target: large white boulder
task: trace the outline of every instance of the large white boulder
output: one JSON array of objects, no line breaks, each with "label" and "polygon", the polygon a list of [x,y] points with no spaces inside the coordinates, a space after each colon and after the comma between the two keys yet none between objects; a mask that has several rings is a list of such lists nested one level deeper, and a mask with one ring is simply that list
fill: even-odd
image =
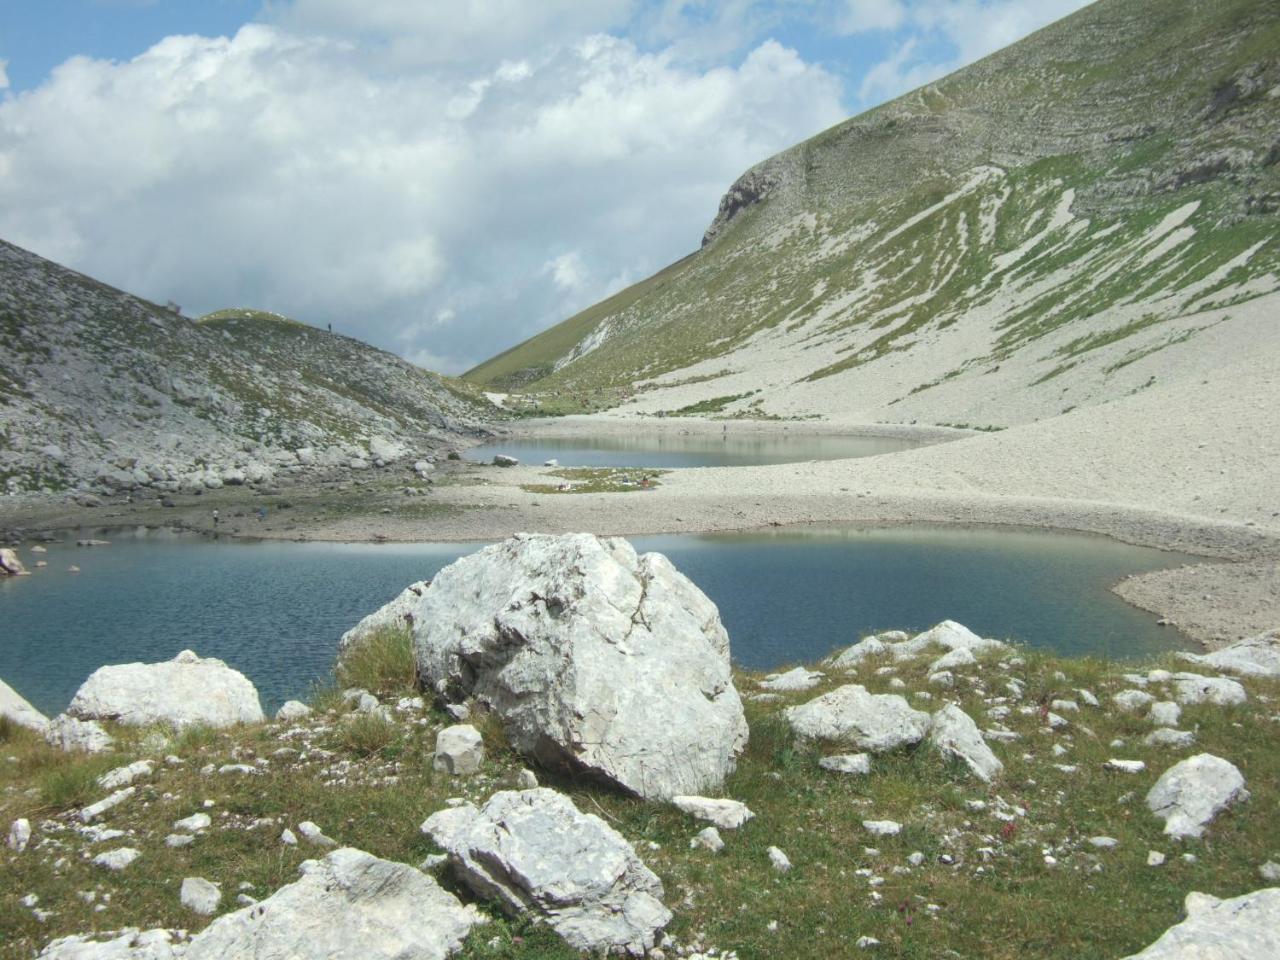
[{"label": "large white boulder", "polygon": [[912,708],[903,697],[893,694],[870,694],[862,685],[848,684],[804,704],[785,709],[784,716],[796,734],[805,738],[848,743],[867,751],[882,752],[920,742],[929,730],[931,719],[929,714]]},{"label": "large white boulder", "polygon": [[256,689],[246,677],[217,659],[201,658],[187,649],[171,661],[153,664],[139,663],[105,666],[95,671],[79,689],[68,709],[69,714],[84,719],[109,719],[131,727],[164,722],[179,727],[198,724],[218,728],[244,723],[262,722],[264,718]]},{"label": "large white boulder", "polygon": [[478,773],[483,764],[485,753],[481,733],[471,724],[459,724],[442,729],[437,736],[433,765],[434,770],[454,775],[468,775]]},{"label": "large white boulder", "polygon": [[1233,804],[1248,799],[1244,777],[1232,763],[1211,754],[1203,753],[1184,760],[1165,771],[1149,792],[1146,799],[1147,806],[1153,813],[1166,821],[1163,833],[1177,839],[1201,837],[1209,823],[1221,812]]},{"label": "large white boulder", "polygon": [[383,860],[350,847],[333,851],[321,860],[306,860],[300,867],[301,878],[260,902],[220,917],[187,944],[162,929],[144,932],[129,930],[109,941],[94,941],[86,937],[68,937],[52,942],[40,956],[41,960],[208,960],[329,960],[354,956],[366,960],[443,960],[457,951],[473,925],[481,921],[479,914],[439,887],[433,878],[406,864]]},{"label": "large white boulder", "polygon": [[521,534],[462,559],[441,570],[410,610],[421,678],[448,704],[475,698],[499,715],[513,748],[541,763],[601,778],[647,799],[713,792],[731,771],[749,733],[730,670],[728,638],[714,604],[661,554],[638,555],[627,541],[577,534],[557,536]]},{"label": "large white boulder", "polygon": [[1256,960],[1280,957],[1280,888],[1269,888],[1225,900],[1197,892],[1188,893],[1184,903],[1187,919],[1169,929],[1157,940],[1141,952],[1130,956],[1124,960]]},{"label": "large white boulder", "polygon": [[991,651],[1003,651],[1010,648],[1000,641],[982,638],[961,624],[954,621],[946,620],[925,631],[910,637],[904,633],[893,631],[868,637],[825,661],[834,668],[852,668],[860,664],[862,660],[872,656],[887,655],[896,660],[910,659],[932,650],[941,649],[948,652],[932,669],[942,670],[955,666],[966,666],[975,663],[976,655]]},{"label": "large white boulder", "polygon": [[0,716],[6,717],[19,725],[38,731],[44,730],[48,723],[48,718],[35,708],[4,681],[0,679]]},{"label": "large white boulder", "polygon": [[480,809],[470,804],[436,812],[421,826],[449,855],[452,864],[466,884],[481,898],[497,900],[513,914],[535,912],[575,949],[586,952],[627,953],[640,957],[653,948],[672,915],[662,902],[662,883],[637,856],[629,843],[600,818],[579,812],[570,799],[548,788],[497,792]]},{"label": "large white boulder", "polygon": [[29,574],[20,560],[16,551],[11,548],[0,548],[0,577],[13,576],[25,576]]},{"label": "large white boulder", "polygon": [[983,781],[990,782],[1000,775],[1003,770],[1003,764],[990,749],[975,722],[956,704],[948,704],[933,715],[928,734],[929,740],[944,756],[954,757],[965,763],[973,774]]},{"label": "large white boulder", "polygon": [[1253,637],[1243,639],[1211,653],[1202,655],[1186,653],[1180,655],[1183,659],[1214,668],[1247,675],[1280,677],[1280,628]]},{"label": "large white boulder", "polygon": [[342,635],[339,644],[340,650],[345,649],[377,630],[389,627],[412,626],[414,614],[425,592],[429,588],[431,581],[423,580],[410,585],[395,598],[376,611],[363,618],[353,627]]}]

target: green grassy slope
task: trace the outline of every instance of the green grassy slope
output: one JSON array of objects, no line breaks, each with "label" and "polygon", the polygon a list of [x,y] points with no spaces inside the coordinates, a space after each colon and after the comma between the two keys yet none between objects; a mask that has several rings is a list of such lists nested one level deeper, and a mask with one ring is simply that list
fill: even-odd
[{"label": "green grassy slope", "polygon": [[[622,389],[699,364],[698,374],[751,361],[734,355],[765,332],[777,340],[776,350],[802,367],[795,380],[817,381],[912,347],[923,333],[966,323],[980,311],[995,328],[995,342],[958,361],[955,370],[998,363],[1047,336],[1081,322],[1080,351],[1110,311],[1151,303],[1152,325],[1268,292],[1280,267],[1280,61],[1280,6],[1259,0],[1104,0],[985,60],[819,135],[749,170],[727,194],[702,251],[469,372],[474,382],[546,392]],[[1122,328],[1133,322],[1126,311],[1113,324]]]}]

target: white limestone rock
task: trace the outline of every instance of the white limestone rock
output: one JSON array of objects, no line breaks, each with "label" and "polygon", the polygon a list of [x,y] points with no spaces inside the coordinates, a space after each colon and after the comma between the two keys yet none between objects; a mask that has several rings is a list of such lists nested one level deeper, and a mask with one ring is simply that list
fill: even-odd
[{"label": "white limestone rock", "polygon": [[485,753],[481,735],[475,727],[468,724],[459,724],[442,729],[437,736],[433,765],[433,769],[453,775],[468,775],[478,773],[483,764]]},{"label": "white limestone rock", "polygon": [[949,652],[931,663],[928,669],[930,673],[947,672],[963,667],[975,665],[978,661],[970,648],[960,647]]},{"label": "white limestone rock", "polygon": [[76,693],[68,710],[70,715],[83,719],[110,719],[131,727],[160,723],[181,727],[196,724],[220,728],[242,723],[256,723],[264,720],[256,689],[246,677],[217,659],[200,657],[185,649],[173,661],[151,664],[139,663],[105,666],[95,671]]},{"label": "white limestone rock", "polygon": [[753,812],[743,803],[731,799],[713,798],[694,796],[677,796],[672,798],[672,803],[683,812],[689,815],[708,822],[722,829],[736,829],[754,817]]},{"label": "white limestone rock", "polygon": [[11,548],[0,548],[0,578],[11,576],[26,576],[30,574],[25,568],[18,556],[17,551]]},{"label": "white limestone rock", "polygon": [[111,749],[114,740],[97,721],[77,719],[64,713],[59,715],[49,722],[43,731],[46,741],[52,745],[67,752],[101,753]]},{"label": "white limestone rock", "polygon": [[870,755],[865,753],[845,754],[822,757],[819,761],[819,768],[832,772],[853,775],[869,775],[871,771]]},{"label": "white limestone rock", "polygon": [[691,849],[703,848],[715,853],[719,852],[726,846],[716,826],[708,826],[698,833],[690,842]]},{"label": "white limestone rock", "polygon": [[1237,681],[1227,678],[1205,676],[1193,673],[1179,673],[1173,675],[1174,699],[1183,705],[1207,703],[1220,706],[1238,705],[1247,701],[1247,694],[1243,686]]},{"label": "white limestone rock", "polygon": [[137,792],[135,787],[130,786],[117,791],[102,799],[81,809],[78,814],[79,819],[84,823],[89,823],[128,800]]},{"label": "white limestone rock", "polygon": [[985,782],[991,782],[1003,772],[1003,764],[995,755],[985,741],[976,723],[956,704],[948,704],[933,715],[928,734],[929,741],[943,754],[963,761],[974,775]]},{"label": "white limestone rock", "polygon": [[758,686],[763,690],[775,692],[791,692],[808,690],[819,684],[826,674],[820,672],[808,670],[802,667],[798,667],[784,673],[768,675],[764,680],[759,682]]},{"label": "white limestone rock", "polygon": [[312,709],[306,704],[296,700],[288,700],[276,711],[275,720],[283,722],[293,722],[304,718],[312,714]]},{"label": "white limestone rock", "polygon": [[1181,714],[1181,709],[1177,703],[1172,701],[1160,701],[1153,704],[1148,714],[1148,718],[1152,724],[1158,727],[1177,727]]},{"label": "white limestone rock", "polygon": [[983,639],[963,625],[951,620],[945,620],[908,640],[893,646],[892,651],[896,659],[910,658],[925,652],[934,647],[939,647],[952,652],[964,650],[973,655],[989,652],[1003,652],[1010,649],[1007,644],[991,639]]},{"label": "white limestone rock", "polygon": [[301,878],[259,902],[218,918],[193,940],[185,955],[186,960],[279,960],[323,960],[340,957],[358,957],[362,960],[441,960],[455,953],[480,916],[440,887],[433,878],[406,864],[383,860],[354,848],[341,848],[318,860],[306,860],[300,867]]},{"label": "white limestone rock", "polygon": [[185,937],[182,933],[161,929],[142,931],[136,928],[125,928],[102,940],[92,939],[94,935],[77,935],[59,938],[49,943],[39,955],[38,960],[174,960],[185,955]]},{"label": "white limestone rock", "polygon": [[0,679],[0,716],[6,717],[18,724],[32,730],[43,731],[47,726],[49,722],[48,718],[35,708],[4,681]]},{"label": "white limestone rock", "polygon": [[1145,771],[1146,767],[1145,761],[1124,759],[1110,758],[1104,764],[1104,768],[1116,772],[1131,774],[1136,774]]},{"label": "white limestone rock", "polygon": [[1147,948],[1124,960],[1250,960],[1280,957],[1280,888],[1269,888],[1226,900],[1196,892],[1189,893],[1184,901],[1187,919],[1169,929]]},{"label": "white limestone rock", "polygon": [[320,846],[329,847],[337,847],[337,842],[325,834],[317,824],[311,821],[304,821],[298,824],[298,833],[309,843]]},{"label": "white limestone rock", "polygon": [[99,854],[92,859],[92,863],[115,872],[123,871],[141,855],[139,850],[132,848],[124,847]]},{"label": "white limestone rock", "polygon": [[212,823],[211,817],[207,813],[199,812],[185,818],[177,820],[173,824],[173,829],[188,833],[196,833],[202,830],[208,829]]},{"label": "white limestone rock", "polygon": [[831,668],[847,670],[858,667],[863,660],[886,653],[889,649],[889,645],[878,636],[871,636],[864,639],[829,658],[826,662]]},{"label": "white limestone rock", "polygon": [[29,843],[32,833],[30,822],[25,818],[18,818],[11,823],[7,839],[7,846],[15,852],[20,853],[25,851]]},{"label": "white limestone rock", "polygon": [[1155,698],[1151,695],[1142,690],[1134,689],[1128,689],[1115,694],[1112,698],[1113,703],[1124,712],[1135,713],[1148,707],[1155,702]]},{"label": "white limestone rock", "polygon": [[642,955],[654,948],[672,913],[660,902],[664,892],[659,878],[642,863],[628,842],[599,817],[580,813],[569,798],[545,788],[523,791],[499,791],[480,808],[467,804],[433,813],[421,828],[449,854],[454,869],[480,898],[497,900],[512,914],[537,913],[577,951]]},{"label": "white limestone rock", "polygon": [[188,877],[183,880],[180,890],[180,900],[183,906],[202,916],[210,916],[215,913],[221,900],[221,891],[217,885],[201,877]]},{"label": "white limestone rock", "polygon": [[149,777],[154,771],[154,762],[149,760],[140,760],[133,763],[115,768],[98,778],[98,786],[104,789],[113,789],[131,784],[135,779]]},{"label": "white limestone rock", "polygon": [[1265,633],[1238,641],[1211,653],[1202,655],[1187,653],[1179,655],[1184,659],[1201,665],[1245,675],[1275,677],[1280,677],[1280,628]]},{"label": "white limestone rock", "polygon": [[712,791],[723,782],[746,743],[748,730],[730,670],[729,641],[714,604],[659,553],[638,556],[627,541],[574,533],[560,536],[521,534],[462,559],[441,570],[412,609],[415,648],[423,680],[446,702],[480,701],[501,717],[508,738],[515,750],[547,766],[603,778],[638,796],[653,799]]},{"label": "white limestone rock", "polygon": [[925,737],[930,725],[930,714],[911,708],[903,697],[893,694],[870,694],[862,685],[848,684],[802,705],[786,708],[784,717],[797,735],[805,738],[849,743],[863,750],[878,753],[918,743]]},{"label": "white limestone rock", "polygon": [[1195,741],[1195,734],[1190,731],[1184,731],[1161,727],[1155,730],[1144,738],[1144,744],[1150,746],[1184,748],[1194,745]]},{"label": "white limestone rock", "polygon": [[864,820],[862,823],[863,828],[872,835],[877,837],[896,836],[902,831],[902,824],[892,820]]},{"label": "white limestone rock", "polygon": [[786,853],[776,846],[768,846],[767,853],[771,867],[776,871],[782,873],[790,872],[792,868],[792,864]]},{"label": "white limestone rock", "polygon": [[1184,760],[1165,771],[1146,796],[1147,807],[1157,816],[1165,820],[1164,833],[1177,839],[1202,837],[1207,827],[1218,814],[1232,805],[1248,799],[1244,777],[1236,767],[1228,761],[1210,754],[1202,753]]}]

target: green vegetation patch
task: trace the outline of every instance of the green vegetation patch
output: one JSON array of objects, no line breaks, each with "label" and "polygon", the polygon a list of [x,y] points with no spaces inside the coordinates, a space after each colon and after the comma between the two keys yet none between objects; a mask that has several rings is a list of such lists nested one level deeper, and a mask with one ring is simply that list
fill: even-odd
[{"label": "green vegetation patch", "polygon": [[520,488],[534,494],[565,494],[641,492],[654,489],[660,485],[659,478],[671,471],[643,468],[564,468],[552,471],[549,475],[561,478],[562,482],[554,484],[525,484]]}]

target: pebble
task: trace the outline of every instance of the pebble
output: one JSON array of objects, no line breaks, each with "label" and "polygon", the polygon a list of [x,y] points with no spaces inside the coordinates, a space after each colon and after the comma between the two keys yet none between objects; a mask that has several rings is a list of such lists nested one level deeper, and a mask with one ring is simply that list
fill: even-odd
[{"label": "pebble", "polygon": [[1166,855],[1157,851],[1149,851],[1147,859],[1147,865],[1153,867],[1162,866],[1166,861]]},{"label": "pebble", "polygon": [[21,853],[27,848],[32,833],[29,820],[25,818],[19,818],[12,822],[9,832],[7,842],[8,847],[16,852]]},{"label": "pebble", "polygon": [[1105,761],[1104,768],[1119,772],[1134,774],[1143,772],[1146,768],[1146,764],[1142,761],[1136,760],[1113,759]]},{"label": "pebble", "polygon": [[874,821],[870,820],[863,820],[862,825],[865,830],[875,836],[893,836],[899,834],[902,828],[901,824],[895,821],[889,820]]},{"label": "pebble", "polygon": [[777,871],[783,873],[789,872],[792,868],[792,863],[784,852],[776,846],[770,846],[767,851],[771,866]]},{"label": "pebble", "polygon": [[126,847],[105,852],[94,857],[91,862],[96,865],[117,872],[125,869],[140,856],[140,852],[133,848]]}]

